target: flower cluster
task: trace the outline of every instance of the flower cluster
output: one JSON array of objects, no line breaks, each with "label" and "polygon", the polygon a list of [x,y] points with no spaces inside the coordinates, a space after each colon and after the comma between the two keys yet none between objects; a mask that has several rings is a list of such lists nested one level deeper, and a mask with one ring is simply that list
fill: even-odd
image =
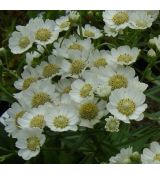
[{"label": "flower cluster", "polygon": [[[9,135],[17,139],[16,147],[19,148],[18,155],[27,160],[38,155],[42,146],[45,142],[46,137],[45,133],[46,129],[52,132],[77,131],[80,127],[89,128],[94,128],[95,125],[103,120],[107,122],[105,126],[106,131],[118,133],[120,122],[129,123],[133,120],[138,121],[142,120],[144,116],[143,112],[147,109],[147,105],[145,102],[146,97],[144,93],[148,85],[140,81],[132,65],[136,62],[141,50],[136,47],[132,47],[124,45],[106,50],[102,50],[98,49],[93,41],[103,36],[104,33],[109,36],[115,36],[126,27],[133,29],[145,29],[151,26],[159,13],[156,11],[144,11],[140,12],[136,11],[107,11],[103,12],[103,17],[105,24],[103,31],[87,23],[84,27],[77,25],[80,16],[79,12],[72,11],[56,20],[43,19],[42,16],[31,19],[26,26],[17,26],[15,32],[13,32],[9,40],[9,47],[14,54],[20,54],[30,50],[26,54],[26,64],[20,78],[13,84],[18,91],[14,96],[16,100],[3,116],[3,122],[6,131]],[[122,150],[119,156],[110,159],[111,163],[119,162],[127,162],[130,156],[135,156],[132,152],[132,148],[128,148],[127,151]],[[146,155],[149,150],[144,150],[142,157],[143,162],[148,161]],[[74,34],[66,35],[64,34],[74,27]],[[160,160],[160,156],[156,154],[156,160]],[[123,153],[126,157],[122,161]]]}]

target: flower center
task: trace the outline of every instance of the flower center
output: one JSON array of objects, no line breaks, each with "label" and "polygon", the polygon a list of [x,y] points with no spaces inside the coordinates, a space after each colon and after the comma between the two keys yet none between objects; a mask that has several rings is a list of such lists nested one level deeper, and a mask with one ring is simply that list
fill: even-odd
[{"label": "flower center", "polygon": [[26,111],[21,111],[17,113],[16,112],[15,119],[16,127],[19,128],[20,128],[20,126],[18,122],[19,119],[22,118],[25,112]]},{"label": "flower center", "polygon": [[55,117],[53,123],[56,128],[61,128],[62,129],[68,126],[69,122],[69,119],[65,116],[60,115],[60,116]]},{"label": "flower center", "polygon": [[21,37],[21,39],[19,41],[19,47],[23,49],[27,47],[30,43],[30,41],[28,37]]},{"label": "flower center", "polygon": [[30,77],[24,80],[22,89],[24,90],[30,87],[31,84],[37,80],[37,79],[33,77]]},{"label": "flower center", "polygon": [[126,78],[124,76],[120,75],[115,75],[111,77],[109,81],[109,85],[110,85],[112,90],[122,88],[122,87],[126,88],[128,84],[128,82]]},{"label": "flower center", "polygon": [[42,115],[37,115],[33,117],[30,123],[30,127],[33,128],[33,127],[37,127],[41,129],[43,128],[44,122],[44,116]]},{"label": "flower center", "polygon": [[78,50],[82,51],[83,50],[83,46],[77,43],[73,43],[73,44],[69,46],[69,49]]},{"label": "flower center", "polygon": [[120,25],[123,24],[129,20],[129,17],[127,13],[125,12],[119,12],[115,14],[112,19],[113,21],[116,25]]},{"label": "flower center", "polygon": [[29,137],[27,140],[27,148],[32,151],[36,151],[37,147],[41,146],[40,145],[40,141],[38,137]]},{"label": "flower center", "polygon": [[59,69],[59,67],[55,64],[49,64],[45,66],[43,70],[43,76],[46,77],[46,78],[51,76],[57,73],[58,73]]},{"label": "flower center", "polygon": [[64,22],[60,25],[61,30],[62,29],[63,29],[70,26],[70,22],[68,21],[66,21]]},{"label": "flower center", "polygon": [[80,108],[79,113],[81,118],[91,120],[95,118],[98,114],[99,111],[97,106],[95,105],[97,104],[91,103],[84,103],[86,104],[82,104]]},{"label": "flower center", "polygon": [[118,62],[122,62],[129,63],[131,60],[132,62],[132,58],[133,59],[131,55],[127,54],[122,54],[124,55],[120,55],[117,59]]},{"label": "flower center", "polygon": [[133,114],[135,110],[136,106],[136,105],[133,100],[132,100],[128,98],[124,99],[121,99],[118,103],[117,107],[118,111],[124,115],[129,116]]},{"label": "flower center", "polygon": [[89,84],[85,84],[82,88],[80,92],[80,96],[84,98],[88,96],[89,96],[90,91],[92,90],[92,86]]},{"label": "flower center", "polygon": [[156,154],[154,158],[154,160],[156,160],[160,161],[160,154]]},{"label": "flower center", "polygon": [[106,60],[104,58],[100,58],[95,61],[94,62],[94,66],[98,68],[102,66],[103,67],[105,67],[107,64]]},{"label": "flower center", "polygon": [[38,107],[39,105],[43,105],[47,102],[51,102],[50,96],[46,93],[42,92],[38,92],[40,93],[37,93],[33,96],[32,101],[32,107]]},{"label": "flower center", "polygon": [[83,60],[79,59],[75,60],[74,59],[71,65],[71,73],[73,74],[77,74],[81,73],[81,72],[85,67],[85,62]]},{"label": "flower center", "polygon": [[63,91],[63,94],[68,94],[70,92],[71,88],[71,86],[67,86],[69,87],[65,87]]},{"label": "flower center", "polygon": [[84,33],[85,36],[90,37],[94,37],[96,35],[94,33],[88,30],[85,30]]},{"label": "flower center", "polygon": [[35,37],[36,39],[44,42],[49,40],[51,37],[52,35],[50,30],[49,32],[49,30],[45,28],[40,28],[42,29],[37,30]]}]

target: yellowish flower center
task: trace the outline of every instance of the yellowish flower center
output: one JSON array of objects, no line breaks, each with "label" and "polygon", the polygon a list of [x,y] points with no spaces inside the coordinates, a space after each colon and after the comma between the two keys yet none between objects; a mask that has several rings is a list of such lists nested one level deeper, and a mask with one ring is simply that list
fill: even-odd
[{"label": "yellowish flower center", "polygon": [[84,98],[88,96],[89,96],[90,91],[91,93],[92,87],[90,84],[85,84],[82,88],[80,92],[80,96]]},{"label": "yellowish flower center", "polygon": [[112,90],[122,88],[122,87],[126,88],[128,84],[128,82],[126,78],[124,76],[120,75],[116,74],[118,75],[114,75],[110,78],[109,82],[109,86],[110,85]]},{"label": "yellowish flower center", "polygon": [[79,113],[81,118],[91,120],[95,118],[98,114],[99,110],[97,106],[95,105],[97,104],[91,103],[85,103],[83,104],[82,104],[79,110]]},{"label": "yellowish flower center", "polygon": [[61,128],[62,129],[68,126],[69,122],[69,119],[65,116],[60,116],[62,115],[55,117],[53,121],[54,126],[57,128]]},{"label": "yellowish flower center", "polygon": [[35,38],[40,41],[44,42],[48,41],[51,37],[52,35],[51,31],[48,30],[50,29],[42,28],[38,30],[37,31],[35,35]]},{"label": "yellowish flower center", "polygon": [[24,80],[22,89],[24,90],[30,87],[31,84],[37,80],[37,79],[33,77],[28,77],[30,78],[27,78]]},{"label": "yellowish flower center", "polygon": [[82,51],[83,50],[83,46],[77,43],[73,43],[73,44],[69,46],[69,49]]},{"label": "yellowish flower center", "polygon": [[104,58],[100,58],[95,61],[94,62],[94,66],[98,68],[101,67],[105,67],[107,64],[106,60]]},{"label": "yellowish flower center", "polygon": [[85,36],[88,37],[94,37],[96,35],[94,33],[88,30],[85,30],[84,33]]},{"label": "yellowish flower center", "polygon": [[117,59],[118,62],[123,62],[128,63],[133,60],[133,57],[131,55],[127,54],[122,54],[124,55],[120,55]]},{"label": "yellowish flower center", "polygon": [[19,41],[19,47],[23,49],[27,47],[30,43],[30,41],[28,37],[21,37]]},{"label": "yellowish flower center", "polygon": [[42,92],[38,92],[40,93],[37,93],[33,96],[32,101],[32,107],[38,107],[39,105],[43,105],[47,102],[51,102],[50,96],[46,93]]},{"label": "yellowish flower center", "polygon": [[36,150],[40,145],[40,141],[38,137],[29,137],[27,140],[27,148],[32,151],[36,151]]},{"label": "yellowish flower center", "polygon": [[70,22],[68,21],[66,21],[64,22],[60,25],[61,30],[62,29],[63,29],[70,26]]},{"label": "yellowish flower center", "polygon": [[44,124],[44,116],[42,115],[37,115],[35,116],[34,116],[30,122],[30,127],[32,128],[37,127],[41,129],[43,128]]},{"label": "yellowish flower center", "polygon": [[118,111],[124,115],[129,116],[133,114],[135,110],[136,106],[136,105],[133,100],[132,100],[128,98],[124,99],[121,99],[118,103],[117,107]]},{"label": "yellowish flower center", "polygon": [[55,64],[49,64],[45,66],[43,70],[43,76],[46,77],[46,78],[51,76],[57,73],[58,73],[59,69],[59,66]]},{"label": "yellowish flower center", "polygon": [[129,17],[127,13],[125,12],[119,12],[115,14],[112,19],[113,21],[116,25],[120,25],[123,24],[129,20]]},{"label": "yellowish flower center", "polygon": [[20,128],[20,126],[18,122],[19,119],[22,118],[25,112],[26,111],[21,111],[15,114],[15,119],[16,127],[19,128]]},{"label": "yellowish flower center", "polygon": [[70,92],[71,88],[71,86],[67,86],[69,87],[65,87],[63,91],[63,94],[68,94]]},{"label": "yellowish flower center", "polygon": [[160,154],[156,154],[154,158],[154,160],[156,160],[160,161]]},{"label": "yellowish flower center", "polygon": [[73,74],[77,74],[81,73],[84,68],[85,68],[85,64],[84,60],[78,59],[77,60],[73,60],[72,64],[71,65],[71,73]]}]

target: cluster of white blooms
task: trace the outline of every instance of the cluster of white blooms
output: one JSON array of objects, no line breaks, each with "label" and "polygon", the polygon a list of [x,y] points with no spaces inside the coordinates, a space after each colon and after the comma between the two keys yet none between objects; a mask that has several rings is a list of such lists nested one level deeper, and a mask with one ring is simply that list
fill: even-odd
[{"label": "cluster of white blooms", "polygon": [[143,149],[143,153],[141,155],[137,152],[133,152],[133,148],[131,147],[126,148],[122,148],[119,153],[115,156],[111,157],[109,160],[110,163],[117,164],[126,164],[135,163],[152,164],[159,164],[160,162],[160,144],[157,142],[152,142],[150,145],[150,150],[149,148],[145,148]]},{"label": "cluster of white blooms", "polygon": [[[77,26],[77,32],[67,37],[59,37],[60,32],[70,30],[71,24],[74,20],[74,25],[79,18],[79,13],[74,11],[56,20],[43,20],[42,16],[30,20],[26,26],[16,26],[17,31],[13,32],[9,40],[9,46],[13,54],[20,54],[32,48],[32,51],[26,53],[26,64],[20,78],[13,84],[19,92],[13,95],[16,100],[3,116],[3,122],[6,132],[12,137],[17,139],[16,147],[19,148],[18,155],[27,160],[35,156],[40,152],[40,148],[45,142],[45,127],[54,132],[76,131],[81,127],[93,128],[95,124],[99,123],[102,118],[107,116],[108,113],[113,116],[106,119],[107,122],[105,127],[107,131],[114,132],[118,132],[120,121],[129,123],[133,120],[140,121],[144,117],[143,113],[147,107],[145,103],[145,97],[144,92],[148,85],[139,81],[135,71],[131,66],[137,59],[140,53],[140,49],[126,45],[121,46],[110,50],[99,50],[93,45],[93,40],[103,36],[103,32],[93,26],[87,24],[83,27]],[[158,12],[146,12],[112,11],[105,11],[103,15],[106,25],[116,32],[128,26],[134,29],[150,27],[152,23],[156,18]],[[45,57],[40,63],[33,66],[34,58]],[[52,53],[48,54],[48,43],[52,49]],[[131,148],[129,148],[128,154],[132,154]]]},{"label": "cluster of white blooms", "polygon": [[118,35],[119,32],[120,34],[123,30],[124,29],[128,27],[132,29],[138,29],[142,30],[151,27],[152,24],[156,19],[158,17],[159,11],[131,11],[121,10],[123,11],[115,10],[111,10],[103,12],[103,19],[105,23],[104,29],[106,36],[110,36],[114,37]]}]

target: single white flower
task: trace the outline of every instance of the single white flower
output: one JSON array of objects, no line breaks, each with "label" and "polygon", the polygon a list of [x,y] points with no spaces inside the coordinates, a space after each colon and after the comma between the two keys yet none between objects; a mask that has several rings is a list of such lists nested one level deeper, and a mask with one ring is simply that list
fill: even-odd
[{"label": "single white flower", "polygon": [[144,104],[146,96],[145,98],[145,96],[142,92],[136,89],[130,88],[123,88],[115,90],[111,93],[111,94],[109,98],[109,102],[107,105],[107,107],[108,111],[118,119],[126,123],[130,123],[130,120],[134,120],[138,121],[142,120],[144,116],[143,113],[147,107],[147,104]]},{"label": "single white flower", "polygon": [[131,48],[129,46],[125,45],[126,46],[121,46],[116,49],[114,48],[111,49],[111,58],[110,58],[113,62],[118,64],[121,65],[129,65],[135,62],[136,61],[138,56],[140,52],[140,49],[136,48],[137,47]]},{"label": "single white flower", "polygon": [[48,108],[48,111],[46,117],[46,124],[52,131],[61,132],[70,130],[75,131],[78,129],[77,125],[79,121],[78,113],[76,109],[73,106],[62,104],[58,106],[55,106]]},{"label": "single white flower", "polygon": [[73,25],[77,23],[80,17],[80,15],[78,11],[69,11],[69,15],[68,13],[69,20]]},{"label": "single white flower", "polygon": [[34,41],[34,37],[32,32],[30,31],[28,27],[24,26],[25,27],[19,26],[17,28],[18,31],[14,31],[9,39],[9,48],[10,48],[12,53],[16,54],[20,54],[26,51],[31,48]]},{"label": "single white flower", "polygon": [[[86,24],[83,29],[83,27],[82,26],[82,31],[83,37],[89,38],[96,39],[100,38],[102,35],[101,31],[94,26],[89,25],[91,24]],[[80,29],[78,26],[77,31],[77,32],[80,36]]]},{"label": "single white flower", "polygon": [[55,20],[57,21],[55,21],[57,25],[58,30],[62,31],[66,31],[70,28],[70,24],[69,17],[67,16],[62,16],[58,19]]},{"label": "single white flower", "polygon": [[151,58],[155,58],[156,57],[156,53],[152,48],[148,50],[147,55]]},{"label": "single white flower", "polygon": [[111,116],[110,116],[104,120],[106,121],[105,127],[106,131],[111,132],[118,132],[119,131],[119,127],[120,123],[119,120],[118,120],[115,118]]},{"label": "single white flower", "polygon": [[114,29],[116,28],[112,28],[108,25],[105,25],[104,28],[105,35],[109,37],[116,37],[118,35],[119,31],[119,30]]},{"label": "single white flower", "polygon": [[153,142],[150,144],[150,148],[144,148],[143,150],[143,154],[141,156],[141,160],[143,164],[160,164],[160,144],[157,142]]},{"label": "single white flower", "polygon": [[45,45],[53,43],[56,39],[57,39],[59,34],[59,29],[58,31],[56,23],[52,20],[47,19],[47,20],[44,21],[42,18],[43,17],[38,17],[34,19],[30,19],[29,23],[27,25],[34,34],[35,40],[36,43],[40,45],[47,46]]},{"label": "single white flower", "polygon": [[40,151],[40,147],[45,143],[45,135],[43,135],[41,129],[37,128],[34,128],[30,129],[24,129],[22,130],[18,133],[17,138],[16,147],[20,149],[18,152],[18,155],[24,159],[24,160],[28,160],[38,155]]},{"label": "single white flower", "polygon": [[116,30],[123,29],[127,27],[128,27],[128,26],[130,19],[130,12],[128,11],[121,10],[123,11],[115,10],[106,10],[108,11],[104,11],[103,14],[103,21],[104,21],[106,25],[110,26],[111,28],[115,28]]},{"label": "single white flower", "polygon": [[45,80],[40,80],[34,83],[26,90],[16,94],[14,94],[14,96],[20,103],[24,103],[25,104],[31,108],[35,108],[41,105],[43,105],[48,102],[51,103],[57,103],[57,101],[59,101],[57,92],[56,94],[55,91],[55,86],[52,84],[50,79],[43,79]]}]

